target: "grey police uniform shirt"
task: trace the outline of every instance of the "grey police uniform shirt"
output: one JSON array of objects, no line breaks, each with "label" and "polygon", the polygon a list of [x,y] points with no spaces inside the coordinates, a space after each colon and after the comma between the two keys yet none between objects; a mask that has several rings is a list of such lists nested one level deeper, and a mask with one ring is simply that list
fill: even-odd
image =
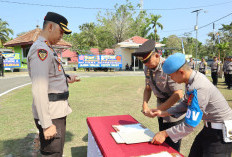
[{"label": "grey police uniform shirt", "polygon": [[193,69],[195,68],[195,64],[194,61],[190,61],[188,64],[192,70]]},{"label": "grey police uniform shirt", "polygon": [[[28,58],[28,70],[32,83],[32,90],[33,100],[32,109],[33,115],[35,119],[39,119],[40,125],[41,123],[42,128],[46,128],[52,125],[52,119],[55,119],[67,116],[69,114],[72,112],[67,100],[57,101],[53,102],[49,102],[48,95],[50,93],[63,93],[69,91],[66,82],[66,78],[64,75],[63,69],[61,68],[61,64],[57,56],[54,56],[52,49],[45,43],[45,38],[39,36],[38,40],[32,45],[29,51]],[[47,51],[47,57],[43,61],[39,58],[38,53],[39,49],[43,49]]]},{"label": "grey police uniform shirt", "polygon": [[[186,86],[186,92],[191,91],[195,89],[197,90],[197,97],[199,105],[200,108],[203,113],[202,121],[203,120],[209,122],[221,123],[225,120],[232,120],[232,111],[224,97],[218,89],[208,80],[206,76],[199,72],[193,71],[190,76],[188,84]],[[175,142],[176,142],[184,137],[194,131],[194,127],[193,127],[189,125],[184,122],[183,122],[178,125],[172,127],[166,130],[167,133],[171,139]],[[187,103],[188,99],[187,95],[185,93],[185,98],[184,100],[174,107],[167,110],[168,112],[174,116],[179,116],[183,113],[186,113],[188,107]]]},{"label": "grey police uniform shirt", "polygon": [[228,62],[227,67],[226,65],[226,70],[227,74],[232,74],[232,62]]},{"label": "grey police uniform shirt", "polygon": [[224,61],[223,67],[222,71],[223,69],[223,72],[227,73],[227,72],[226,69],[227,71],[227,66],[229,62],[230,61]]},{"label": "grey police uniform shirt", "polygon": [[220,67],[219,63],[220,65],[219,61],[214,61],[211,65],[211,72],[219,72],[220,68]]},{"label": "grey police uniform shirt", "polygon": [[[161,91],[168,94],[169,98],[173,93],[175,91],[184,89],[183,88],[183,84],[179,84],[173,81],[167,74],[163,72],[162,67],[162,65],[165,60],[164,58],[160,57],[160,61],[158,65],[155,70],[149,69],[146,65],[144,71],[146,77],[145,78],[145,83],[150,86],[155,96],[158,98],[165,98],[165,96],[160,93],[155,87],[152,82],[149,70],[152,70],[153,76],[154,81],[155,79],[156,85],[159,89]],[[176,118],[169,116],[171,117],[165,117],[163,118],[163,122],[175,122],[180,120],[184,118],[185,116],[184,114],[183,116]],[[161,105],[160,102],[159,103],[157,98],[157,105],[157,106]],[[176,104],[172,105],[175,106]]]},{"label": "grey police uniform shirt", "polygon": [[201,62],[199,66],[199,71],[201,72],[205,72],[207,69],[207,63],[205,62]]}]

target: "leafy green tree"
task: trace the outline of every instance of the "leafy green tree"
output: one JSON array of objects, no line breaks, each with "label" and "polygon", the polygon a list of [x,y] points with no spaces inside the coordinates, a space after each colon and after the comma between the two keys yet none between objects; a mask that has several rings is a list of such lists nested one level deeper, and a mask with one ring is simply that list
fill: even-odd
[{"label": "leafy green tree", "polygon": [[219,53],[218,55],[221,60],[223,60],[221,54],[222,53],[223,54],[223,58],[225,58],[226,54],[225,51],[229,49],[229,42],[222,42],[224,43],[220,43],[216,45],[217,49],[218,47]]},{"label": "leafy green tree", "polygon": [[[150,21],[151,24],[153,29],[154,29],[154,36],[155,42],[156,42],[158,38],[157,37],[157,27],[158,27],[162,30],[163,29],[163,25],[159,22],[157,21],[163,16],[159,15],[155,15],[151,14]],[[151,36],[152,38],[152,35]]]},{"label": "leafy green tree", "polygon": [[171,35],[167,38],[166,45],[164,46],[171,48],[176,48],[178,50],[179,49],[180,51],[181,47],[181,39],[179,38],[175,35]]},{"label": "leafy green tree", "polygon": [[130,36],[142,36],[140,37],[148,38],[148,34],[151,29],[152,28],[148,25],[152,24],[150,22],[150,20],[147,16],[147,15],[146,11],[140,11],[138,15],[135,19],[134,22],[131,27],[131,31],[129,32],[131,32]]},{"label": "leafy green tree", "polygon": [[128,38],[129,38],[130,30],[132,29],[130,29],[133,23],[133,15],[135,14],[134,7],[131,3],[127,0],[125,5],[120,5],[120,7],[117,3],[114,7],[115,8],[115,12],[113,12],[107,11],[104,16],[100,16],[100,11],[97,18],[101,25],[105,26],[106,29],[112,34],[116,41],[118,43]]},{"label": "leafy green tree", "polygon": [[3,45],[8,39],[9,41],[9,34],[13,34],[13,30],[7,27],[10,25],[5,21],[4,22],[1,18],[0,21],[0,40]]},{"label": "leafy green tree", "polygon": [[79,27],[80,30],[82,31],[80,35],[82,36],[83,40],[83,41],[87,46],[91,47],[98,46],[98,43],[95,31],[96,26],[95,24],[91,22],[92,23],[86,23],[80,26]]}]

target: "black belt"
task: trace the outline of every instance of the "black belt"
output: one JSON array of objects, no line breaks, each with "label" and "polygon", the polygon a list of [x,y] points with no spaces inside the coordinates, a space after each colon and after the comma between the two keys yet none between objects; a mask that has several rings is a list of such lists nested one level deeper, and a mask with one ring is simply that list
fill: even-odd
[{"label": "black belt", "polygon": [[54,101],[67,100],[69,96],[69,92],[66,92],[62,93],[49,93],[48,95],[49,101]]}]

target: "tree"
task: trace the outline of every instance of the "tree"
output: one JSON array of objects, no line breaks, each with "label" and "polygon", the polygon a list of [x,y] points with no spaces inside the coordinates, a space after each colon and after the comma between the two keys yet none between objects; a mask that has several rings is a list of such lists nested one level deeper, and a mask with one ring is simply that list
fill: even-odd
[{"label": "tree", "polygon": [[13,30],[9,28],[6,28],[10,25],[5,21],[2,21],[2,19],[0,19],[0,40],[3,45],[8,39],[9,41],[9,34],[13,34]]},{"label": "tree", "polygon": [[220,57],[218,58],[221,58],[220,53],[223,53],[223,57],[224,59],[226,55],[225,50],[228,50],[229,48],[229,42],[223,42],[225,43],[220,43],[215,46],[218,48],[219,52],[218,56]]},{"label": "tree", "polygon": [[179,38],[175,35],[172,35],[168,37],[166,41],[166,45],[164,46],[171,48],[181,49],[181,39]]},{"label": "tree", "polygon": [[140,36],[146,38],[148,38],[148,34],[151,29],[152,28],[148,26],[152,23],[150,23],[150,19],[147,16],[147,15],[146,11],[140,11],[138,15],[135,19],[134,22],[131,27],[131,31],[129,32],[131,32],[130,36]]},{"label": "tree", "polygon": [[132,29],[130,29],[133,23],[133,16],[135,13],[134,8],[131,3],[127,0],[125,5],[120,5],[119,7],[117,3],[114,7],[115,8],[115,12],[111,12],[107,11],[105,14],[105,16],[101,16],[100,13],[100,11],[97,18],[101,25],[106,26],[104,27],[108,30],[107,31],[111,32],[117,43],[118,43],[126,39],[127,38],[129,38],[130,30]]},{"label": "tree", "polygon": [[98,45],[97,36],[96,38],[95,29],[96,25],[92,22],[90,23],[86,23],[80,26],[79,27],[79,28],[82,32],[80,34],[83,38],[83,42],[90,47],[93,47]]},{"label": "tree", "polygon": [[159,15],[155,15],[151,14],[150,22],[151,22],[153,30],[154,28],[154,33],[155,41],[156,43],[157,35],[157,26],[162,30],[163,29],[163,25],[157,21],[163,16]]}]

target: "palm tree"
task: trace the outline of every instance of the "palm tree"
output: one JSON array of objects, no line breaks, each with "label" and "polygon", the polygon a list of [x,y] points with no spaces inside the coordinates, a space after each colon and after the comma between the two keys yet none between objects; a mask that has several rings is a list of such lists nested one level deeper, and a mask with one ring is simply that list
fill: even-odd
[{"label": "palm tree", "polygon": [[157,22],[162,16],[160,15],[155,15],[151,14],[151,18],[150,18],[152,26],[153,30],[154,28],[155,39],[155,43],[156,41],[157,35],[156,37],[157,33],[157,26],[162,30],[163,29],[163,25],[161,23]]},{"label": "palm tree", "polygon": [[79,29],[82,31],[81,34],[82,36],[84,41],[82,42],[85,42],[88,46],[92,47],[93,46],[97,46],[98,44],[97,38],[96,36],[95,29],[96,25],[95,24],[91,22],[92,23],[86,23],[80,26],[79,25]]},{"label": "palm tree", "polygon": [[9,34],[13,34],[13,30],[6,27],[10,25],[5,21],[2,21],[2,19],[0,19],[0,40],[2,44],[6,42],[9,38],[9,36],[8,38]]}]

